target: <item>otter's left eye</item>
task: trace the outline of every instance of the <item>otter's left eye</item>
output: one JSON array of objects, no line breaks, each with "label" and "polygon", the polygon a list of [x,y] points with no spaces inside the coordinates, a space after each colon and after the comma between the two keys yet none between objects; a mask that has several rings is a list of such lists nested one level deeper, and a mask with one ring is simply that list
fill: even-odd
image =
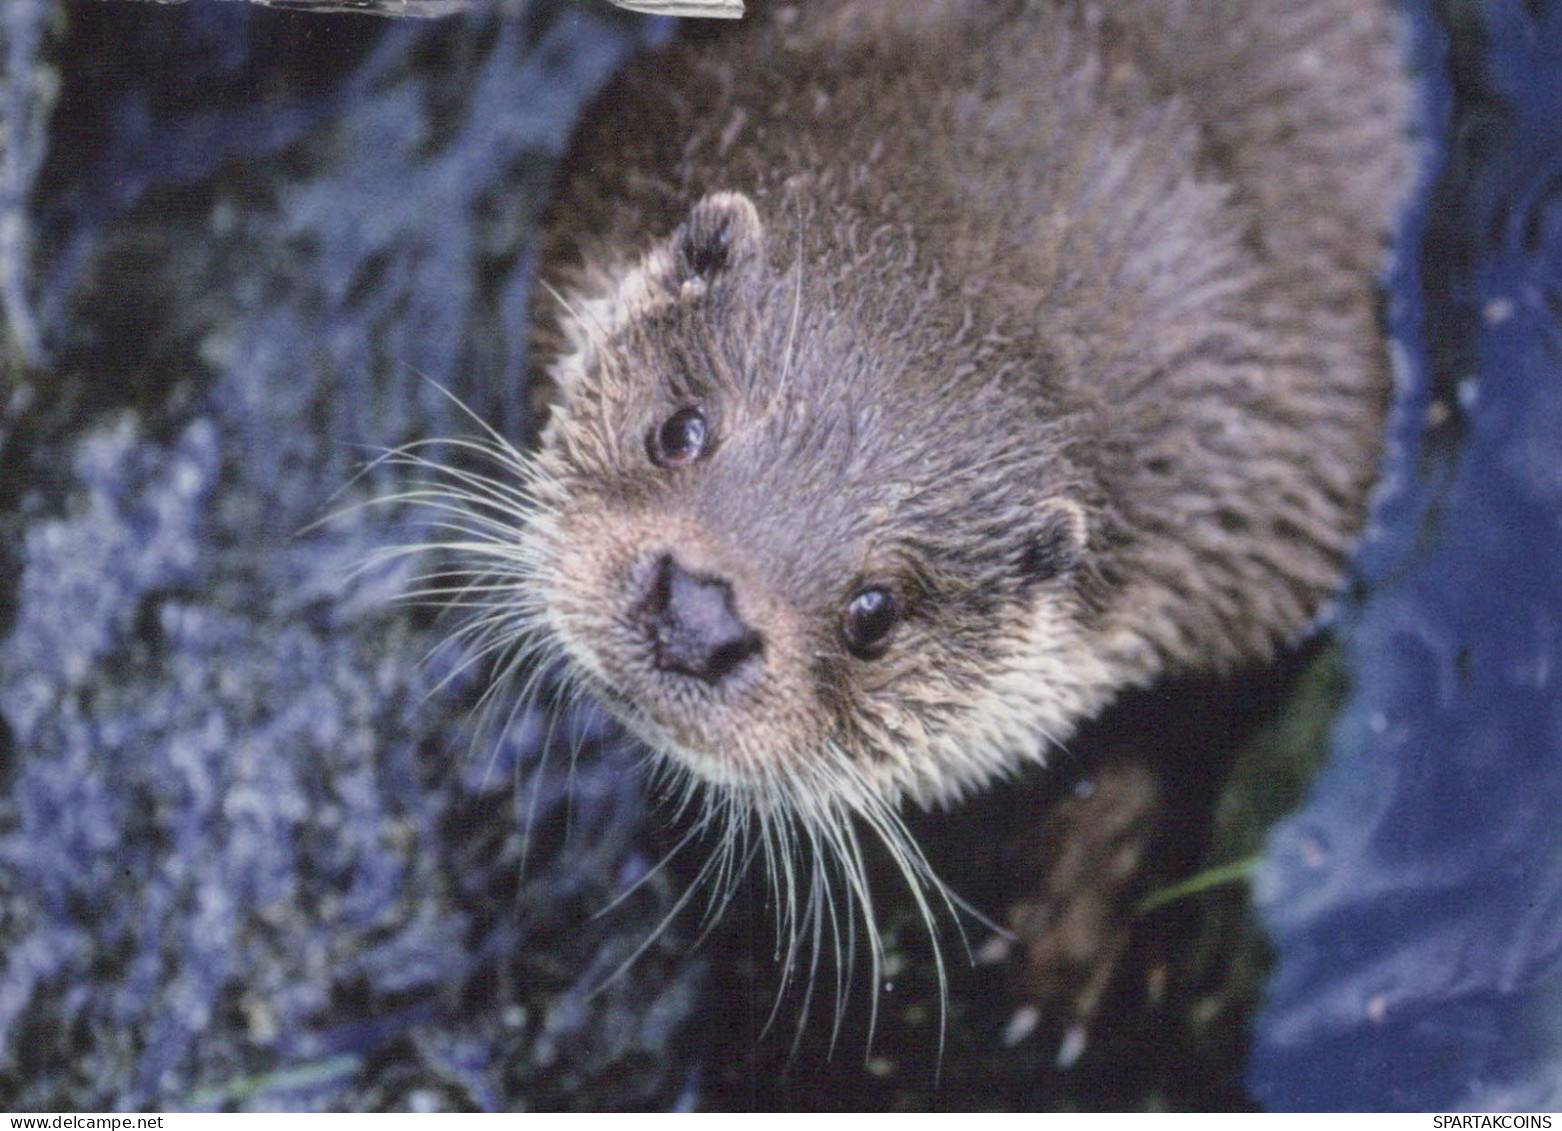
[{"label": "otter's left eye", "polygon": [[843,633],[849,650],[860,659],[870,659],[880,654],[898,620],[898,612],[893,595],[886,587],[871,586],[859,590],[848,603],[843,625]]},{"label": "otter's left eye", "polygon": [[672,414],[653,432],[648,446],[651,458],[658,466],[669,467],[683,466],[694,462],[704,455],[709,442],[709,427],[705,414],[698,407],[686,407]]}]

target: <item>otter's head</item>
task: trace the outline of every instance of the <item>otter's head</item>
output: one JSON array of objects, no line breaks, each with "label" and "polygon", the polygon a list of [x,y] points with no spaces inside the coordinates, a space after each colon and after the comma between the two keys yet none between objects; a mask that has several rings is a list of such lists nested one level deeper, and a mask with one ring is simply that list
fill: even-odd
[{"label": "otter's head", "polygon": [[1048,400],[1047,374],[1007,368],[999,337],[959,323],[959,303],[893,233],[863,233],[824,219],[773,237],[749,197],[723,192],[696,203],[674,232],[628,267],[558,300],[570,347],[552,368],[557,393],[534,472],[538,519],[522,534],[544,632],[563,649],[577,678],[661,756],[743,810],[806,815],[822,807],[886,822],[902,797],[924,804],[949,800],[1068,733],[1111,683],[1091,660],[1092,488],[1073,471],[1071,417]]}]

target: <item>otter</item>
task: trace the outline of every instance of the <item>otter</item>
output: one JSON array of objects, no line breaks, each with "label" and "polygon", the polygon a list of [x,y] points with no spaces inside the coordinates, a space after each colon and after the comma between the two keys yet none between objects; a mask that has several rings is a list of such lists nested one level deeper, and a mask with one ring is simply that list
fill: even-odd
[{"label": "otter", "polygon": [[[482,496],[483,639],[526,638],[626,725],[743,842],[763,845],[792,936],[843,929],[820,905],[842,892],[867,906],[859,829],[883,839],[929,915],[943,892],[900,821],[901,803],[941,807],[1039,760],[1125,691],[1183,672],[1222,672],[1271,658],[1302,635],[1334,592],[1373,483],[1391,380],[1375,302],[1387,235],[1412,165],[1396,14],[1377,0],[835,0],[763,5],[740,24],[698,28],[620,75],[582,124],[543,229],[533,338],[544,423],[534,456],[493,441],[503,474],[468,478],[463,490]],[[706,871],[727,876],[747,850],[733,847]],[[801,846],[814,871],[797,873],[790,854]]]}]

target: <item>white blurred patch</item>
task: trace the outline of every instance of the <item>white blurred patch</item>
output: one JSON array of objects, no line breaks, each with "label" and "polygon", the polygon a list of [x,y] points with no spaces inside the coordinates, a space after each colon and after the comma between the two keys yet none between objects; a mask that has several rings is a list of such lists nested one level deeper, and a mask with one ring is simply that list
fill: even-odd
[{"label": "white blurred patch", "polygon": [[739,18],[744,14],[743,0],[609,0],[616,5],[627,10],[659,15],[701,18]]}]

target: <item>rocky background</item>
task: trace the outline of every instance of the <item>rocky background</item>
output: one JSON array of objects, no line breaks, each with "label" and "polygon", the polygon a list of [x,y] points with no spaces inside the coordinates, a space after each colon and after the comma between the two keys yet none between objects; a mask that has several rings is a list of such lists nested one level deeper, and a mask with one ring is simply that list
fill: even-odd
[{"label": "rocky background", "polygon": [[[473,431],[444,388],[511,437],[525,436],[525,328],[532,233],[573,120],[616,63],[673,32],[595,1],[512,0],[435,22],[290,12],[203,0],[184,5],[6,0],[0,17],[0,904],[0,1106],[13,1110],[1061,1106],[1532,1107],[1562,1102],[1562,223],[1562,3],[1414,9],[1436,179],[1408,220],[1387,317],[1406,364],[1389,475],[1336,638],[1299,659],[1216,815],[1212,863],[1255,851],[1280,799],[1299,800],[1341,703],[1332,759],[1303,810],[1279,827],[1254,888],[1277,957],[1248,1065],[1247,1017],[1268,969],[1242,886],[1182,900],[1181,948],[1144,965],[1174,986],[1060,1072],[1054,1036],[1029,1029],[986,928],[967,922],[977,962],[959,950],[943,1053],[926,946],[886,891],[892,973],[871,1043],[864,999],[796,1026],[791,998],[772,1027],[773,940],[763,891],[746,892],[704,942],[698,915],[669,917],[689,875],[652,869],[674,840],[632,746],[594,712],[539,703],[479,734],[469,722],[486,673],[465,663],[435,611],[395,601],[416,567],[373,554],[427,536],[426,515],[357,503],[404,487],[404,470],[372,461],[386,447]],[[991,829],[1025,820],[1046,780],[1018,784],[953,817],[919,822],[931,855],[972,902],[1002,916]]]},{"label": "rocky background", "polygon": [[1249,1076],[1257,1099],[1277,1109],[1555,1110],[1562,1102],[1562,80],[1562,3],[1449,3],[1438,8],[1436,37],[1423,52],[1432,126],[1448,140],[1424,211],[1411,218],[1391,290],[1389,320],[1407,362],[1385,485],[1358,561],[1357,593],[1344,618],[1345,663],[1354,691],[1334,733],[1333,756],[1305,809],[1282,825],[1272,840],[1255,896],[1278,953]]}]

